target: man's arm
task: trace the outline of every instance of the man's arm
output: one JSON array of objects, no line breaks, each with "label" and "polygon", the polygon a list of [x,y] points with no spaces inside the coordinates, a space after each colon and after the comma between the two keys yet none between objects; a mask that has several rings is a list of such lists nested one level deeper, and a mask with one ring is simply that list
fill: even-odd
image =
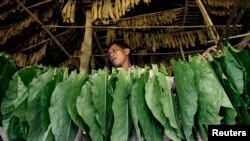
[{"label": "man's arm", "polygon": [[221,56],[222,54],[222,50],[217,50],[218,45],[217,47],[216,45],[211,47],[210,47],[207,49],[202,53],[202,57],[206,59],[208,58],[208,54],[214,55],[217,56]]},{"label": "man's arm", "polygon": [[171,90],[176,90],[176,84],[175,86],[174,76],[166,76],[167,81],[168,79],[169,88],[171,88]]}]

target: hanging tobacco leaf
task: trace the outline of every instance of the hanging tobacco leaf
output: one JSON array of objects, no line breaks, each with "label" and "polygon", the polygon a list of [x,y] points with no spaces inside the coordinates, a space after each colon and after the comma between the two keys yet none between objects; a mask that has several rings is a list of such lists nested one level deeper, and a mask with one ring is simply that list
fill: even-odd
[{"label": "hanging tobacco leaf", "polygon": [[6,92],[6,96],[3,100],[1,104],[1,112],[3,115],[2,123],[5,131],[7,135],[9,140],[17,141],[18,140],[22,139],[21,131],[18,119],[13,113],[15,109],[14,105],[14,101],[17,97],[17,94],[21,94],[26,93],[27,88],[23,83],[18,75],[14,75],[13,78],[10,83],[10,87]]},{"label": "hanging tobacco leaf", "polygon": [[68,96],[67,101],[67,105],[68,111],[71,117],[71,118],[75,123],[78,127],[84,131],[85,129],[86,124],[84,122],[81,117],[78,113],[76,107],[76,102],[77,98],[80,94],[82,85],[88,80],[88,76],[87,76],[86,72],[81,72],[80,74],[76,75],[72,82],[70,90]]},{"label": "hanging tobacco leaf", "polygon": [[195,76],[194,72],[190,66],[189,62],[183,61],[176,61],[172,60],[171,62],[175,76],[175,81],[177,92],[178,99],[179,103],[181,117],[183,126],[182,126],[186,141],[194,141],[195,134],[194,136],[193,134],[194,126],[194,117],[197,111],[198,105],[198,92],[195,83],[194,74]]},{"label": "hanging tobacco leaf", "polygon": [[27,108],[27,101],[29,85],[33,78],[37,76],[37,75],[40,70],[38,68],[34,67],[27,67],[18,71],[19,76],[26,87],[26,91],[24,93],[20,93],[18,92],[16,99],[14,101],[14,108],[15,106],[14,115],[18,118],[22,133],[24,138],[27,138],[28,130],[29,127],[28,124],[26,117],[24,113],[26,112]]},{"label": "hanging tobacco leaf", "polygon": [[159,122],[155,119],[151,112],[146,103],[145,96],[145,89],[146,81],[147,83],[149,77],[149,73],[147,69],[143,74],[140,75],[141,71],[137,69],[134,73],[136,79],[133,85],[131,95],[129,102],[131,111],[131,113],[135,128],[138,141],[141,140],[145,139],[149,141],[162,141],[164,136],[163,129]]},{"label": "hanging tobacco leaf", "polygon": [[[9,140],[15,140],[16,137],[13,136],[21,136],[17,138],[27,138],[27,136],[28,124],[24,113],[27,109],[27,99],[28,93],[27,93],[29,85],[33,78],[36,76],[37,72],[37,68],[33,67],[27,67],[19,70],[14,74],[11,81],[10,82],[10,86],[6,92],[6,96],[2,102],[3,108],[1,109],[2,113],[4,116],[3,122],[6,123],[6,121],[16,124],[7,124],[14,126],[12,127],[4,126],[5,129],[9,138]],[[15,120],[16,121],[11,121],[11,120]]]},{"label": "hanging tobacco leaf", "polygon": [[[226,76],[223,71],[221,67],[220,61],[221,62],[223,57],[221,58],[212,58],[214,59],[210,60],[210,63],[212,67],[224,88],[224,89],[232,104],[236,111],[237,111],[236,122],[240,124],[249,124],[250,122],[250,115],[248,112],[247,105],[244,101],[241,96],[234,88],[232,84]],[[227,122],[227,118],[224,118],[225,122]]]},{"label": "hanging tobacco leaf", "polygon": [[63,140],[72,141],[74,140],[78,130],[78,128],[72,120],[71,117],[68,112],[67,105],[67,98],[69,94],[73,80],[75,80],[75,75],[77,74],[72,73],[69,78],[65,78],[65,80],[57,84],[54,91],[53,92],[50,101],[49,114],[51,122],[51,126],[52,132],[54,136],[55,141],[61,141]]},{"label": "hanging tobacco leaf", "polygon": [[249,105],[250,101],[250,72],[250,55],[248,51],[246,50],[239,51],[235,49],[228,43],[225,47],[227,47],[227,48],[229,51],[234,57],[237,61],[242,67],[242,71],[244,76],[243,75],[244,81],[244,98],[245,100]]},{"label": "hanging tobacco leaf", "polygon": [[2,102],[2,100],[5,95],[4,95],[6,90],[7,90],[9,86],[9,82],[11,81],[12,77],[17,70],[16,66],[13,61],[14,60],[11,60],[10,56],[9,56],[4,53],[2,53],[0,52],[0,81],[1,82],[0,87],[0,102]]},{"label": "hanging tobacco leaf", "polygon": [[163,96],[161,100],[163,106],[163,110],[165,115],[169,120],[171,126],[174,130],[175,131],[178,138],[183,138],[183,134],[181,130],[179,118],[179,114],[178,108],[176,103],[176,99],[173,94],[172,94],[170,85],[168,79],[166,68],[162,65],[160,71],[157,72],[158,68],[156,65],[153,65],[154,73],[155,74],[158,76],[158,79],[163,92]]},{"label": "hanging tobacco leaf", "polygon": [[221,62],[221,64],[223,71],[229,80],[230,81],[237,92],[237,93],[242,94],[243,94],[244,88],[244,81],[243,76],[244,78],[243,66],[240,65],[232,54],[230,53],[229,48],[230,47],[224,46],[223,49],[223,56]]},{"label": "hanging tobacco leaf", "polygon": [[113,98],[114,100],[112,104],[112,108],[114,115],[114,123],[113,125],[111,137],[111,141],[118,141],[116,140],[123,141],[127,141],[128,139],[130,129],[131,119],[129,111],[129,107],[128,98],[131,92],[131,89],[129,89],[130,86],[128,85],[131,85],[130,73],[125,71],[125,69],[119,69],[117,75],[116,74],[117,79],[116,83],[116,87],[114,91]]},{"label": "hanging tobacco leaf", "polygon": [[208,141],[207,134],[208,125],[218,125],[221,123],[220,119],[222,115],[218,114],[222,106],[223,107],[229,111],[231,115],[232,120],[230,118],[231,124],[235,124],[235,117],[237,114],[226,94],[223,88],[215,74],[213,70],[209,64],[208,61],[203,58],[199,55],[196,56],[188,58],[195,73],[195,83],[199,94],[198,97],[198,111],[197,115],[198,121],[197,120],[198,126],[198,128],[199,132],[204,140]]},{"label": "hanging tobacco leaf", "polygon": [[107,140],[110,133],[110,128],[108,124],[112,117],[112,103],[111,99],[112,99],[111,95],[109,94],[107,90],[108,88],[108,73],[107,69],[102,69],[104,70],[99,69],[98,71],[91,74],[90,78],[91,86],[92,98],[94,105],[97,110],[96,118],[99,123],[101,127],[101,130],[105,140]]},{"label": "hanging tobacco leaf", "polygon": [[94,105],[92,98],[91,85],[89,81],[88,81],[82,86],[81,90],[81,94],[78,96],[76,104],[77,110],[79,114],[82,118],[83,120],[87,125],[89,129],[89,132],[88,132],[90,136],[93,141],[102,141],[104,140],[103,135],[101,131],[101,127],[99,123],[96,118],[96,116],[98,112],[95,106]]},{"label": "hanging tobacco leaf", "polygon": [[167,115],[166,111],[170,110],[172,108],[165,106],[164,108],[164,105],[169,104],[168,98],[167,100],[165,96],[167,95],[164,91],[161,86],[161,82],[159,81],[158,70],[153,64],[154,73],[153,77],[146,83],[145,91],[146,90],[145,96],[146,102],[149,108],[153,114],[156,119],[164,126],[164,131],[165,133],[170,139],[175,140],[181,140],[178,136],[175,129],[177,129],[178,128],[176,124],[175,123],[174,127],[171,125],[170,120],[168,117],[170,115]]},{"label": "hanging tobacco leaf", "polygon": [[[50,105],[50,101],[51,95],[55,87],[57,81],[57,77],[60,77],[60,75],[57,75],[57,69],[52,68],[47,71],[37,76],[37,78],[33,79],[30,85],[27,104],[26,118],[28,122],[29,126],[29,129],[28,136],[27,140],[42,140],[44,137],[44,135],[47,135],[46,132],[47,131],[50,124],[50,120],[49,113],[48,109]],[[53,140],[53,135],[51,131],[46,138],[44,139],[49,140]]]}]

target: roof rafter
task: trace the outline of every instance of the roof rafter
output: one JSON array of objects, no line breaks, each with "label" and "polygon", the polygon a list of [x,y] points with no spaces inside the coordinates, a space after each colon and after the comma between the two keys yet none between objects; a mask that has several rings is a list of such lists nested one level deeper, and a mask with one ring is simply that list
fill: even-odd
[{"label": "roof rafter", "polygon": [[18,0],[15,1],[18,3],[29,15],[30,13],[30,17],[31,15],[42,27],[51,37],[59,47],[66,55],[68,58],[72,59],[72,57],[70,55],[62,45],[50,31],[36,16],[22,3]]},{"label": "roof rafter", "polygon": [[[47,3],[53,1],[51,0],[46,0],[48,1],[43,1],[36,4],[32,5],[26,8],[28,8],[28,9],[36,7]],[[22,11],[26,9],[24,9],[19,10]]]}]

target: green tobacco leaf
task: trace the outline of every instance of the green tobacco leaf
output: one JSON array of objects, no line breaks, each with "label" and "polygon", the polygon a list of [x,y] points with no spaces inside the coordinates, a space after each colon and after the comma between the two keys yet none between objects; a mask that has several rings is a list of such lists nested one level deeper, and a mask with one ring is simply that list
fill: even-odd
[{"label": "green tobacco leaf", "polygon": [[162,62],[160,65],[160,69],[159,67],[160,72],[164,74],[166,77],[168,74],[168,73],[164,64]]},{"label": "green tobacco leaf", "polygon": [[[55,70],[54,69],[50,69],[47,71],[37,76],[37,78],[34,78],[30,84],[31,86],[29,90],[27,106],[26,117],[27,120],[29,125],[29,131],[27,140],[34,140],[41,141],[48,128],[50,122],[48,110],[49,104],[48,98],[49,100],[54,89],[55,83],[54,78],[54,74]],[[49,135],[53,136],[52,133]]]},{"label": "green tobacco leaf", "polygon": [[[167,76],[161,72],[154,72],[157,76],[160,83],[160,85],[163,91],[163,94],[161,98],[160,97],[161,104],[162,102],[163,110],[165,115],[168,119],[170,123],[170,125],[176,133],[176,134],[179,138],[183,138],[183,134],[181,130],[180,124],[179,124],[180,122],[178,117],[179,117],[177,109],[176,100],[173,96],[171,92],[171,88],[169,88],[169,83],[167,79]],[[157,70],[156,68],[155,70]]]},{"label": "green tobacco leaf", "polygon": [[239,63],[245,68],[244,70],[244,72],[245,70],[250,78],[250,64],[249,66],[250,56],[249,51],[245,49],[245,50],[240,51],[232,47],[230,43],[226,43],[228,44],[224,44],[225,49],[229,51],[231,55],[232,54],[238,62]]},{"label": "green tobacco leaf", "polygon": [[18,121],[18,120],[12,113],[8,113],[10,114],[5,115],[3,120],[2,121],[2,122],[4,129],[5,132],[8,137],[8,140],[11,141],[19,141],[23,139],[20,131],[20,127]]},{"label": "green tobacco leaf", "polygon": [[11,81],[12,77],[17,70],[15,65],[13,61],[12,61],[8,55],[2,54],[0,57],[0,83],[1,81],[0,88],[0,102],[2,102],[2,100],[5,95],[4,95],[6,90],[7,90],[9,86],[9,82]]},{"label": "green tobacco leaf", "polygon": [[194,117],[197,111],[198,105],[198,92],[196,86],[195,87],[194,73],[188,62],[182,61],[176,61],[172,60],[171,62],[175,76],[175,80],[177,92],[178,99],[179,101],[180,113],[182,118],[183,130],[187,141],[194,141],[194,137],[195,137],[192,132],[194,125]]},{"label": "green tobacco leaf", "polygon": [[[133,121],[136,134],[137,138],[137,141],[143,141],[142,133],[141,132],[139,126],[139,121],[138,110],[136,106],[136,101],[137,103],[135,96],[139,93],[136,93],[136,89],[135,91],[134,86],[137,84],[134,84],[132,88],[131,97],[130,95],[129,102],[129,106],[131,113],[132,121]],[[135,74],[139,72],[136,72],[135,71],[134,76],[138,75],[139,74]],[[144,88],[143,86],[142,88]]]},{"label": "green tobacco leaf", "polygon": [[[191,58],[190,59],[191,65],[193,69],[195,72],[195,81],[197,89],[199,94],[198,105],[198,119],[199,131],[201,135],[204,140],[207,140],[207,132],[208,125],[213,125],[213,124],[217,125],[220,124],[220,117],[219,113],[221,106],[225,106],[225,108],[230,108],[228,109],[234,110],[233,106],[231,104],[223,88],[215,74],[213,70],[209,64],[207,60],[206,60],[200,56],[195,56]],[[236,112],[234,111],[232,117],[236,117]]]},{"label": "green tobacco leaf", "polygon": [[[21,69],[17,72],[24,85],[26,86],[26,91],[22,93],[20,93],[18,92],[16,99],[14,101],[14,105],[15,109],[14,114],[19,118],[20,122],[26,121],[26,119],[25,114],[24,114],[27,108],[27,102],[28,92],[29,85],[30,83],[37,74],[38,73],[38,69],[34,67],[27,67],[22,69]],[[22,85],[21,83],[18,85]]]},{"label": "green tobacco leaf", "polygon": [[17,74],[13,76],[13,78],[10,83],[9,88],[6,92],[6,96],[3,100],[1,104],[1,112],[3,115],[3,121],[2,119],[3,126],[7,135],[10,141],[11,140],[19,140],[22,138],[21,134],[20,127],[18,119],[14,114],[15,107],[14,106],[14,102],[17,97],[18,94],[22,94],[26,92],[27,88],[23,83],[18,75],[19,74]]},{"label": "green tobacco leaf", "polygon": [[101,127],[102,133],[106,139],[108,137],[109,131],[108,121],[112,120],[111,119],[112,113],[111,100],[112,96],[107,93],[108,83],[108,71],[105,69],[101,70],[100,68],[97,73],[92,73],[92,75],[90,77],[91,86],[92,98],[94,105],[97,110],[96,118],[99,123]]},{"label": "green tobacco leaf", "polygon": [[110,76],[109,74],[109,77],[107,91],[108,95],[110,95],[111,96],[109,104],[110,107],[109,107],[111,110],[109,114],[110,116],[108,120],[105,122],[107,122],[107,126],[109,135],[108,134],[109,138],[110,141],[110,138],[112,131],[114,119],[114,114],[112,108],[113,99],[112,96],[114,92],[116,85],[116,79],[117,81],[116,76],[113,72]]},{"label": "green tobacco leaf", "polygon": [[86,125],[85,124],[81,117],[78,113],[76,107],[76,102],[77,98],[80,94],[82,85],[87,81],[88,77],[85,72],[81,72],[80,74],[77,74],[72,82],[72,83],[68,96],[67,101],[67,105],[68,111],[71,117],[71,118],[80,129],[84,130],[86,129],[84,129]]},{"label": "green tobacco leaf", "polygon": [[21,79],[25,85],[26,86],[28,86],[32,80],[37,74],[39,70],[39,69],[33,66],[28,66],[26,67],[19,70],[18,69],[18,73]]},{"label": "green tobacco leaf", "polygon": [[130,97],[129,102],[129,107],[131,112],[131,116],[133,121],[136,134],[137,138],[137,141],[143,141],[143,136],[142,138],[141,132],[139,126],[139,119],[137,111],[135,104],[135,101],[133,97]]},{"label": "green tobacco leaf", "polygon": [[92,140],[95,141],[102,141],[104,140],[103,136],[101,132],[101,128],[99,123],[96,118],[96,115],[98,112],[94,105],[92,98],[91,87],[91,85],[89,81],[88,81],[82,86],[81,90],[81,94],[78,96],[76,104],[77,110],[79,114],[87,125],[88,125],[89,129],[89,133]]},{"label": "green tobacco leaf", "polygon": [[230,44],[226,45],[228,46],[230,52],[235,58],[242,67],[244,83],[244,95],[241,97],[244,97],[244,101],[249,104],[250,102],[250,73],[250,55],[248,51],[246,50],[238,51],[233,48]]},{"label": "green tobacco leaf", "polygon": [[240,94],[243,94],[244,88],[244,81],[243,77],[244,77],[243,71],[243,67],[239,64],[235,58],[230,52],[228,47],[226,46],[224,46],[223,49],[224,54],[221,63],[222,69],[225,74],[226,75],[228,79],[231,83],[236,91]]},{"label": "green tobacco leaf", "polygon": [[51,104],[49,108],[49,114],[51,122],[51,127],[53,135],[54,135],[55,141],[63,141],[61,140],[69,141],[73,141],[77,133],[78,129],[77,127],[71,119],[71,118],[68,112],[67,105],[66,101],[69,94],[70,88],[71,90],[72,80],[75,80],[71,78],[73,76],[70,77],[62,82],[58,83],[55,88],[55,89],[52,94],[50,102]]},{"label": "green tobacco leaf", "polygon": [[111,139],[111,141],[127,141],[130,129],[130,122],[131,118],[129,115],[129,110],[128,97],[130,94],[128,87],[130,79],[130,73],[127,73],[126,75],[126,71],[124,69],[120,69],[117,75],[117,78],[116,87],[114,91],[113,98],[114,100],[112,104],[112,108],[114,115],[114,122],[112,130]]},{"label": "green tobacco leaf", "polygon": [[240,111],[242,111],[241,114],[244,115],[244,118],[242,118],[242,122],[245,123],[249,123],[250,121],[249,115],[250,115],[248,111],[248,114],[245,110],[249,107],[244,104],[249,105],[250,101],[250,97],[249,99],[250,93],[250,78],[248,74],[249,64],[250,63],[246,60],[249,60],[249,55],[245,54],[247,53],[242,51],[241,52],[237,51],[236,50],[232,48],[230,44],[228,44],[223,47],[223,49],[224,55],[221,62],[222,69],[225,74],[232,85],[238,94],[239,93],[241,96],[243,101],[241,103]]},{"label": "green tobacco leaf", "polygon": [[[22,136],[25,138],[27,137],[27,133],[26,133],[28,126],[26,119],[25,114],[24,114],[27,108],[27,101],[26,101],[28,93],[27,94],[28,86],[29,84],[36,74],[36,69],[33,67],[27,67],[19,70],[14,74],[10,83],[10,87],[9,88],[6,92],[6,96],[2,104],[3,104],[4,108],[1,110],[3,114],[11,113],[12,116],[15,116],[15,118],[11,117],[11,119],[6,119],[4,115],[4,121],[5,120],[11,120],[15,119],[16,121],[15,123],[19,122],[19,125],[14,125],[19,128],[20,125],[20,131],[15,131],[11,134],[17,134],[18,136],[18,132],[21,132]],[[12,133],[8,133],[6,134],[10,134]],[[5,130],[8,131],[8,129]]]},{"label": "green tobacco leaf", "polygon": [[[145,96],[146,102],[149,108],[153,114],[156,119],[164,126],[165,131],[164,131],[166,135],[173,140],[180,140],[180,139],[177,135],[172,127],[171,127],[169,119],[165,116],[162,103],[161,100],[163,98],[163,94],[164,95],[157,76],[155,74],[146,84],[145,91],[146,89],[146,93]],[[154,72],[156,72],[155,70]]]},{"label": "green tobacco leaf", "polygon": [[[234,88],[231,83],[228,79],[223,72],[220,64],[221,58],[217,58],[219,59],[213,59],[210,63],[214,70],[216,74],[224,88],[225,91],[231,102],[233,106],[237,112],[237,121],[235,122],[242,124],[250,124],[250,115],[248,112],[247,107],[248,107],[246,103],[244,101],[241,96]],[[225,116],[224,119],[226,124],[230,122],[230,118],[226,118],[229,116]]]},{"label": "green tobacco leaf", "polygon": [[51,130],[51,123],[48,127],[47,131],[45,132],[42,138],[43,141],[45,141],[50,140],[48,141],[53,140],[55,139],[53,138],[55,137],[51,136],[52,131]]},{"label": "green tobacco leaf", "polygon": [[37,76],[37,73],[41,70],[39,70],[35,67],[26,67],[17,71],[21,79],[25,85],[26,87],[27,85],[27,91],[24,93],[18,93],[18,97],[14,100],[14,105],[15,109],[14,114],[17,118],[18,116],[20,127],[21,125],[21,131],[23,135],[24,138],[27,138],[28,134],[28,127],[29,129],[28,123],[26,119],[25,113],[27,109],[27,101],[29,85],[33,78]]},{"label": "green tobacco leaf", "polygon": [[[145,72],[136,79],[132,88],[132,91],[130,99],[130,106],[134,123],[135,125],[136,126],[140,125],[144,134],[146,140],[151,141],[162,141],[164,135],[162,127],[159,122],[155,119],[151,112],[146,103],[145,96],[145,88],[146,80],[147,82],[149,76],[148,72]],[[136,140],[140,140],[142,134],[138,128],[139,127],[136,127],[137,138],[140,138]],[[135,73],[139,73],[141,72],[137,72]],[[133,113],[135,114],[133,117]],[[138,119],[138,123],[137,121]]]}]

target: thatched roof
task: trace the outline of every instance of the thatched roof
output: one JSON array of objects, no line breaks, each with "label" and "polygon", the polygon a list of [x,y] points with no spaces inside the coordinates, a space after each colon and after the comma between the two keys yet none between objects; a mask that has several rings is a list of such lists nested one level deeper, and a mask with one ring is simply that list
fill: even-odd
[{"label": "thatched roof", "polygon": [[[239,5],[237,0],[169,0],[165,1],[161,0],[81,0],[74,1],[70,0],[43,0],[41,3],[33,0],[1,0],[0,7],[0,50],[9,53],[20,67],[35,64],[40,64],[54,66],[62,66],[75,67],[79,65],[79,52],[83,38],[85,27],[85,13],[88,9],[92,11],[93,25],[94,30],[93,37],[93,55],[92,66],[101,67],[105,65],[104,62],[107,45],[114,40],[125,40],[130,46],[136,56],[133,60],[138,63],[144,64],[148,62],[154,63],[160,60],[166,62],[173,57],[181,57],[201,52],[209,46],[214,45],[213,41],[224,34],[226,25],[234,25],[234,28],[228,28],[226,36],[231,36],[245,33],[249,31],[249,4],[243,2]],[[240,38],[231,41],[234,43],[238,42],[242,39]],[[230,23],[226,22],[231,18],[235,19]],[[147,55],[146,59],[140,54]],[[183,50],[185,54],[179,52]],[[234,7],[239,6],[238,10]]]}]

